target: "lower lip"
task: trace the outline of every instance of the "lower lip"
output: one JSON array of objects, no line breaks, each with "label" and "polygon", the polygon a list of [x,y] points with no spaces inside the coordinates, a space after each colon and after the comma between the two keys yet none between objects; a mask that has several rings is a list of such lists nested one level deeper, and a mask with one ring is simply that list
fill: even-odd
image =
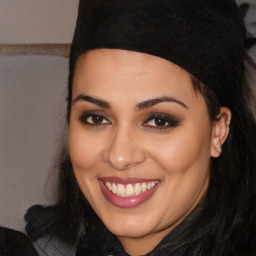
[{"label": "lower lip", "polygon": [[109,190],[108,189],[103,182],[99,180],[99,183],[103,194],[108,201],[115,206],[121,208],[132,208],[138,206],[142,204],[151,198],[155,192],[158,188],[160,184],[160,182],[156,184],[153,188],[145,192],[142,192],[141,194],[129,197],[122,197],[114,194]]}]

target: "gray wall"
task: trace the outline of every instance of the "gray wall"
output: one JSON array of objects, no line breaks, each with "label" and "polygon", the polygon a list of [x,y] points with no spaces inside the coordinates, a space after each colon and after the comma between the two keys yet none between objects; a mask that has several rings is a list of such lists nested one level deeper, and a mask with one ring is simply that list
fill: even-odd
[{"label": "gray wall", "polygon": [[[0,56],[0,225],[20,230],[24,230],[23,216],[27,208],[34,204],[41,203],[45,204],[53,202],[55,194],[54,188],[56,171],[55,164],[55,158],[65,133],[65,103],[68,68],[68,59],[63,57],[26,55],[20,56]],[[0,0],[0,44],[20,44],[71,43],[77,12],[78,0]]]},{"label": "gray wall", "polygon": [[78,0],[0,0],[0,43],[70,43],[71,40],[76,19]]},{"label": "gray wall", "polygon": [[[54,183],[53,179],[55,174],[54,161],[58,147],[65,132],[64,126],[65,100],[65,94],[67,75],[67,59],[58,57],[38,56],[0,56],[0,148],[0,225],[22,230],[24,225],[22,218],[27,208],[33,204],[40,203],[46,203],[52,201],[54,193],[51,188]],[[47,176],[51,174],[50,182],[46,186]]]}]

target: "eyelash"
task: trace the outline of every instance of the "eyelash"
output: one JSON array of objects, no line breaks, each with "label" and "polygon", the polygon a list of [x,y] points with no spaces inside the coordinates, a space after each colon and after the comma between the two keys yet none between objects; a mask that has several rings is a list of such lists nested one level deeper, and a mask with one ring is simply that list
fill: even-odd
[{"label": "eyelash", "polygon": [[[111,124],[111,123],[108,119],[103,113],[93,112],[89,112],[87,113],[83,113],[79,119],[83,124],[94,127],[101,126],[103,126]],[[95,118],[102,118],[100,119],[105,120],[108,122],[104,123],[100,122],[101,123],[93,123],[88,121],[89,117],[90,119]],[[92,119],[91,121],[93,121]]]},{"label": "eyelash", "polygon": [[[154,113],[150,115],[149,115],[143,123],[142,126],[143,126],[150,129],[160,130],[164,130],[176,127],[179,125],[179,121],[178,121],[173,117],[167,114],[159,113]],[[94,127],[105,126],[109,125],[112,123],[108,119],[103,113],[93,112],[89,112],[87,113],[83,113],[79,119],[82,124]],[[158,126],[157,126],[156,122],[157,120],[161,122],[162,120],[165,124]],[[98,118],[99,122],[100,123],[95,123],[96,119],[93,124],[93,118]],[[155,125],[151,125],[147,124],[150,122],[154,122]]]},{"label": "eyelash", "polygon": [[[151,129],[164,130],[176,127],[179,125],[179,121],[178,121],[173,117],[170,115],[162,113],[153,113],[147,117],[146,121],[143,122],[143,126],[144,126]],[[160,126],[157,126],[156,123],[157,119],[159,121],[164,121],[164,125]],[[155,126],[146,124],[153,121],[155,124]]]}]

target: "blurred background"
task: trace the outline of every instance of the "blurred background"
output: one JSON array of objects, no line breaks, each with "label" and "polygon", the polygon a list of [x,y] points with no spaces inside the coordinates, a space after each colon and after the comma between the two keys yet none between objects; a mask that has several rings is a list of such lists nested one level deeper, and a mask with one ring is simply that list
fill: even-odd
[{"label": "blurred background", "polygon": [[[67,132],[65,121],[66,108],[65,104],[68,70],[68,58],[69,46],[71,42],[76,20],[78,0],[0,0],[0,225],[19,230],[24,231],[24,224],[23,217],[27,208],[35,204],[49,204],[54,201],[56,178],[56,162],[57,154],[66,138]],[[247,30],[256,37],[256,0],[237,0],[244,15]],[[256,46],[249,53],[256,58]]]},{"label": "blurred background", "polygon": [[34,204],[47,204],[53,201],[55,192],[56,158],[66,132],[65,125],[65,103],[68,68],[68,48],[65,46],[71,42],[75,25],[78,5],[78,0],[0,0],[0,225],[24,231],[23,217],[27,208]]}]

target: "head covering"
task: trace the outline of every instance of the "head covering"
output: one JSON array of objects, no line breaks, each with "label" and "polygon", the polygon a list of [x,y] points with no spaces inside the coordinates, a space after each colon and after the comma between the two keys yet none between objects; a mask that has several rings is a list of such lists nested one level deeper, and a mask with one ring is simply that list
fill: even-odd
[{"label": "head covering", "polygon": [[244,49],[245,31],[241,13],[236,4],[233,0],[80,0],[77,23],[72,45],[70,63],[72,73],[76,59],[83,53],[88,50],[101,48],[118,49],[122,49],[146,53],[166,59],[176,64],[190,73],[206,85],[220,97],[223,92],[223,87],[226,84],[232,84],[234,79],[233,71],[242,67]]}]

